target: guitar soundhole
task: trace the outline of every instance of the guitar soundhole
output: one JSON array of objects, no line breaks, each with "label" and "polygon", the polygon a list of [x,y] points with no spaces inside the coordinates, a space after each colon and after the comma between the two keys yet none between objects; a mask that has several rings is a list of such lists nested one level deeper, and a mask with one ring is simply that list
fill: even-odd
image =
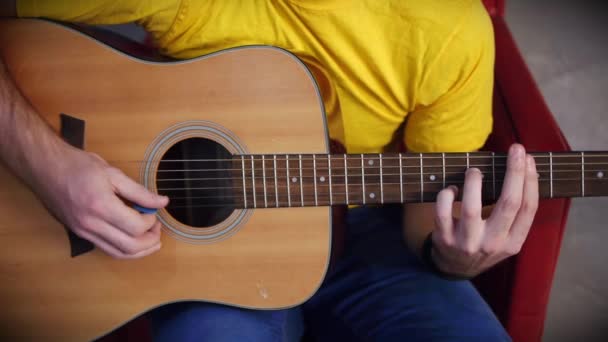
[{"label": "guitar soundhole", "polygon": [[235,209],[235,200],[231,175],[231,170],[233,166],[231,161],[232,155],[225,147],[212,140],[198,137],[183,140],[169,148],[160,161],[157,171],[156,182],[158,193],[170,197],[170,203],[165,210],[176,220],[188,226],[200,228],[211,227],[227,219]]}]

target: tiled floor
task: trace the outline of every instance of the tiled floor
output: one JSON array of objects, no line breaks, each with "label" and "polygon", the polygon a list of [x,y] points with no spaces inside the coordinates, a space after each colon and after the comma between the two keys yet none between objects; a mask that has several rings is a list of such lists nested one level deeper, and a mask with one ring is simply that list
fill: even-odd
[{"label": "tiled floor", "polygon": [[[574,150],[608,150],[608,5],[599,1],[575,1],[507,0],[507,21],[551,109]],[[552,291],[545,330],[544,341],[608,341],[608,228],[608,198],[574,200]]]}]

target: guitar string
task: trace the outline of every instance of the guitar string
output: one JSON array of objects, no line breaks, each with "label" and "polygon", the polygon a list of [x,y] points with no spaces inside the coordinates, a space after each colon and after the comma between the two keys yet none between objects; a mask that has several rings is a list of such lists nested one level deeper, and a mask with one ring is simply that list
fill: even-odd
[{"label": "guitar string", "polygon": [[[226,205],[216,204],[206,204],[202,205],[194,205],[190,206],[174,207],[177,208],[187,209],[194,208],[226,208]],[[268,202],[269,206],[265,207],[234,207],[234,209],[253,209],[276,208],[278,204],[273,202]],[[288,206],[288,203],[283,201],[279,201],[279,207],[288,208],[295,208],[302,207],[302,203],[298,201],[295,201],[296,205]],[[320,198],[316,207],[329,207],[331,206],[329,201],[323,202]],[[304,207],[315,207],[314,203],[314,199],[304,201]],[[419,195],[418,198],[414,200],[407,199],[402,203],[421,203]],[[362,202],[351,201],[347,204],[362,204]],[[382,204],[378,201],[371,204]],[[401,203],[400,201],[392,202],[394,204]],[[339,205],[345,205],[348,203],[338,204]]]},{"label": "guitar string", "polygon": [[[240,202],[217,203],[217,200],[212,203],[185,205],[170,205],[164,208],[166,209],[193,208],[214,207],[239,206],[234,209],[244,209],[267,208],[276,207],[277,203],[269,198],[268,205],[266,206],[242,208]],[[314,194],[311,193],[303,195],[304,201],[292,200],[292,206],[288,206],[289,201],[281,200],[278,201],[279,206],[286,207],[299,207],[303,204],[306,206],[314,206]],[[363,199],[362,193],[356,192],[349,192],[349,203],[357,203],[361,204]],[[404,202],[414,202],[419,203],[420,199],[419,192],[411,192],[406,194],[406,196],[410,196],[411,198],[406,197]],[[330,204],[329,198],[320,197],[317,202],[321,204],[316,206],[329,206]],[[346,192],[334,192],[334,203],[341,198],[346,199]],[[238,196],[226,196],[222,197],[216,196],[208,196],[212,199],[242,199]],[[439,191],[426,191],[425,194],[437,194]],[[395,195],[395,199],[400,198],[400,195]],[[326,195],[329,193],[318,193],[321,195]],[[295,194],[299,200],[300,194]],[[401,201],[396,201],[393,203],[401,203]],[[372,204],[380,204],[380,202],[375,202]],[[338,202],[344,204],[348,204],[345,202]],[[390,193],[386,196],[390,198]]]},{"label": "guitar string", "polygon": [[[217,203],[217,201],[213,201],[214,203],[210,204],[206,203],[204,204],[182,205],[170,205],[165,208],[184,208],[207,207],[224,207],[230,205],[239,205],[243,203],[237,202],[239,201],[226,203]],[[303,204],[311,207],[314,203],[314,196],[312,193],[304,195],[304,201],[296,200],[291,201],[293,205],[289,207],[298,207]],[[349,191],[349,204],[358,203],[362,203],[363,195],[356,192],[350,193]],[[410,192],[405,195],[405,202],[420,202],[419,192]],[[340,202],[339,199],[346,199],[346,192],[334,192],[333,203],[344,204],[348,204],[345,202]],[[322,206],[326,206],[330,204],[329,198],[320,197],[318,201]],[[288,201],[283,200],[279,200],[279,205],[281,206],[288,207]],[[272,207],[276,207],[277,203],[271,200],[268,201],[268,208]],[[234,198],[241,199],[237,196],[227,196],[225,197],[215,197],[222,199],[232,199]],[[439,193],[434,191],[428,192],[424,192],[429,195]],[[395,195],[395,199],[400,199],[400,195]],[[394,203],[401,203],[401,200],[395,200]],[[387,198],[390,198],[391,194],[387,194]],[[298,198],[300,198],[300,194],[296,194]],[[380,202],[374,202],[374,204],[380,204]],[[256,208],[254,207],[248,206],[247,208]],[[369,202],[372,199],[366,198]],[[412,198],[407,198],[408,195]],[[433,200],[432,198],[428,200]]]},{"label": "guitar string", "polygon": [[[242,190],[243,186],[227,186],[225,187],[202,187],[180,188],[162,188],[156,189],[158,192],[163,191],[170,191],[215,190]],[[552,182],[563,181],[579,181],[582,179],[564,178],[554,178]],[[426,185],[439,184],[443,185],[443,181],[429,181],[423,183]],[[380,187],[380,183],[371,183],[365,182],[366,187],[376,186]],[[450,181],[447,185],[453,184],[456,185],[465,183],[460,180],[458,181]],[[362,183],[349,183],[348,187],[355,186],[362,186]],[[402,183],[383,183],[384,186],[399,185]],[[411,185],[420,186],[420,183],[408,183],[404,182],[403,185]],[[543,179],[539,179],[539,182],[551,182],[550,179],[545,178]],[[287,186],[282,185],[277,187],[279,189],[287,189]],[[487,181],[483,180],[482,184],[494,183],[493,181]],[[258,190],[264,188],[256,185],[256,195]],[[346,184],[334,183],[335,186],[343,186]],[[306,184],[304,185],[313,188],[312,184]],[[497,181],[496,183],[504,183],[504,181]],[[269,186],[270,189],[276,189],[272,186]],[[246,191],[250,191],[252,189],[246,189]],[[324,185],[322,188],[326,188]]]},{"label": "guitar string", "polygon": [[[242,172],[243,168],[236,168],[232,169],[180,169],[156,170],[157,173],[178,172],[217,172],[221,171],[226,172]],[[580,164],[553,164],[554,172],[559,171],[580,171]],[[500,166],[504,170],[506,170],[505,165],[497,164],[496,165],[488,164],[479,165],[471,164],[468,168],[495,168],[498,173]],[[578,166],[570,170],[555,170],[558,166]],[[442,168],[442,165],[425,165],[423,169]],[[446,168],[451,167],[457,167],[462,169],[466,169],[467,165],[446,165]],[[383,169],[399,169],[399,166],[383,166]],[[358,170],[363,168],[360,166],[348,167],[348,170]],[[402,169],[413,168],[420,169],[419,165],[415,166],[403,166]],[[365,170],[373,170],[376,166],[364,166]],[[316,167],[316,171],[325,170],[329,170],[329,168],[321,167]],[[588,165],[608,165],[608,163],[589,163]],[[314,170],[315,168],[311,167],[302,167],[302,170]],[[276,171],[286,171],[286,168],[278,167],[277,166]],[[539,166],[551,166],[551,164],[537,164],[537,172]],[[331,170],[344,170],[344,168],[336,167]],[[298,167],[290,168],[290,170],[300,170],[299,166]],[[597,171],[608,172],[608,167],[607,169],[595,170]],[[248,171],[252,169],[246,167],[244,170]],[[256,167],[255,170],[261,170],[261,168]],[[410,173],[413,174],[421,174],[419,173]],[[268,167],[272,169],[272,167],[267,166]]]},{"label": "guitar string", "polygon": [[[184,191],[220,191],[224,190],[228,191],[239,190],[243,190],[243,186],[223,186],[215,187],[211,186],[207,187],[203,186],[197,187],[180,187],[158,188],[152,190],[163,193]],[[575,178],[554,178],[552,182],[580,182],[581,178],[573,179]],[[421,183],[417,182],[403,182],[403,186],[420,187]],[[442,180],[437,181],[425,181],[423,185],[443,184]],[[460,183],[464,184],[464,180],[447,180],[446,185]],[[339,187],[345,187],[345,183],[334,182],[332,185],[332,189]],[[499,180],[495,182],[490,180],[491,181],[482,181],[482,184],[498,184],[505,181]],[[389,186],[401,184],[402,183],[384,182],[381,186]],[[355,183],[349,182],[347,186],[352,187],[362,186],[362,183]],[[603,179],[601,180],[590,180],[594,185],[599,186],[598,182],[605,183]],[[329,189],[329,185],[317,185],[317,189]],[[542,183],[546,182],[549,183],[552,181],[548,179],[541,179],[538,181]],[[303,184],[303,186],[307,186],[314,190],[314,184]],[[279,185],[276,189],[287,189],[287,186],[283,185]],[[380,186],[380,183],[369,183],[370,186]],[[252,187],[251,185],[246,187],[246,191],[250,191]],[[274,186],[268,186],[267,189],[275,189]],[[260,186],[256,186],[256,189],[264,189]],[[366,186],[369,184],[366,180]]]},{"label": "guitar string", "polygon": [[[235,177],[223,178],[213,178],[209,179],[203,178],[195,178],[190,180],[205,181],[209,180],[213,181],[218,179],[223,180],[241,181],[244,177],[245,180],[259,179],[263,179],[263,177],[257,177],[253,178],[247,175],[240,175]],[[201,187],[179,188],[158,188],[157,191],[198,190],[225,189],[231,187]],[[496,175],[501,176],[506,175],[506,172],[499,171],[495,172],[482,172],[483,177],[490,176],[489,179],[484,181],[488,183],[495,182],[492,178]],[[580,181],[582,178],[582,174],[581,177],[575,178],[553,178],[554,181]],[[422,176],[434,176],[442,181],[443,177],[443,173],[423,173]],[[580,171],[570,170],[553,170],[553,173],[569,173],[580,174]],[[608,179],[608,178],[588,178],[587,181],[603,181]],[[402,173],[406,176],[410,176],[419,177],[421,173]],[[463,172],[446,172],[446,175],[461,175]],[[383,176],[391,176],[400,177],[402,174],[390,174],[383,173]],[[405,185],[419,185],[421,182],[406,182]],[[187,177],[183,179],[172,179],[170,180],[176,182],[189,180]],[[362,174],[353,174],[349,174],[349,179],[354,177],[355,179]],[[340,175],[336,175],[331,178],[339,180],[345,176]],[[542,175],[541,176],[538,181],[550,181],[552,178],[542,178]],[[379,176],[379,174],[366,174],[366,178]],[[542,170],[538,174],[549,173],[551,171]],[[308,175],[301,178],[312,179],[313,176]],[[433,180],[424,181],[425,184],[432,184]],[[280,180],[286,179],[285,175],[277,178]],[[242,189],[242,186],[237,186],[233,189],[239,188]],[[272,177],[266,177],[266,179],[275,179]],[[590,170],[586,172],[594,172],[596,171]],[[160,179],[156,182],[163,181],[164,180]],[[385,185],[392,184],[384,182]],[[500,179],[497,176],[496,180]],[[351,183],[354,185],[358,183]]]},{"label": "guitar string", "polygon": [[[236,195],[192,196],[181,196],[177,197],[173,196],[169,196],[170,200],[204,199],[231,198],[237,198],[241,199],[244,197],[240,193],[243,188],[241,187],[226,187],[218,189],[231,190],[238,190],[239,194],[235,191],[231,192]],[[305,189],[310,191],[305,192],[304,197],[309,196],[314,199],[313,186],[310,184],[305,184]],[[329,196],[329,187],[325,186],[316,188],[319,195],[325,195]],[[280,185],[275,188],[283,194],[287,194],[287,186],[283,185]],[[380,183],[365,183],[365,187],[379,187]],[[462,186],[464,182],[448,182],[445,186],[454,185]],[[443,182],[425,182],[425,185],[443,185]],[[295,188],[291,197],[296,197],[300,196],[300,192]],[[246,193],[248,198],[253,198],[250,186]],[[349,183],[348,187],[360,187],[364,184],[355,184]],[[349,194],[356,196],[361,192],[356,190],[354,191],[349,191]],[[419,194],[421,191],[404,191],[408,194]],[[332,189],[338,189],[345,188],[345,184],[340,184]],[[333,195],[345,195],[347,192],[332,192]],[[399,185],[402,183],[384,183],[385,186]],[[274,192],[275,186],[266,188],[271,192]],[[436,187],[436,192],[442,191],[443,187]],[[263,194],[256,194],[256,198],[263,197]],[[409,184],[418,185],[418,183],[403,183],[404,185]],[[502,184],[505,182],[501,181],[496,184]],[[193,190],[191,189],[181,189],[184,190]],[[546,178],[543,182],[547,182]],[[399,189],[395,187],[391,189]],[[267,198],[271,198],[270,194]],[[328,190],[326,192],[322,190]],[[394,191],[398,193],[400,191]]]},{"label": "guitar string", "polygon": [[[178,159],[152,160],[148,161],[144,160],[106,160],[109,162],[132,163],[165,162],[217,162],[240,161],[242,156],[247,159],[264,156],[278,156],[277,161],[285,161],[287,158],[278,158],[285,155],[294,156],[299,155],[297,154],[265,154],[235,155],[231,158],[217,159]],[[441,157],[441,153],[423,154],[423,160],[431,159],[467,159],[466,154],[459,155],[446,153],[445,158]],[[469,159],[483,159],[487,158],[496,159],[504,159],[509,156],[505,154],[485,155],[477,155],[469,154]],[[568,154],[553,154],[553,159],[568,158],[581,158],[580,152],[562,152]],[[420,157],[417,153],[415,156],[411,155],[402,154],[401,160],[420,160]],[[312,160],[313,155],[327,158],[327,154],[302,154],[303,160]],[[380,160],[379,154],[364,154],[364,160]],[[605,155],[595,155],[590,152],[585,152],[585,158],[603,158],[608,157],[608,153]],[[360,161],[360,155],[347,154],[347,159]],[[534,158],[550,158],[550,155],[530,153]],[[399,156],[387,156],[384,153],[383,160],[400,160]],[[331,158],[343,160],[343,154],[330,154]],[[310,157],[310,159],[303,159],[306,157]]]},{"label": "guitar string", "polygon": [[[203,172],[220,171],[241,171],[243,168],[207,168],[191,169],[185,168],[187,169],[157,169],[157,172],[164,172],[199,171]],[[537,168],[541,166],[551,166],[555,167],[566,166],[573,166],[580,170],[581,163],[555,163],[536,163]],[[470,163],[468,168],[478,167],[476,168],[485,167],[506,168],[508,164],[474,164]],[[587,162],[584,166],[595,166],[599,165],[603,166],[607,166],[608,162],[604,163],[599,163]],[[445,168],[452,168],[456,167],[461,168],[467,168],[466,164],[450,165],[446,164]],[[443,167],[442,163],[437,165],[424,165],[424,168],[439,168]],[[414,165],[403,165],[403,168],[420,168],[420,164],[416,164]],[[361,169],[361,166],[349,165],[348,169]],[[382,169],[391,168],[399,168],[399,166],[384,165]],[[379,168],[376,165],[366,165],[365,169]],[[319,165],[316,170],[326,170],[329,168]],[[286,167],[278,167],[277,170],[286,170]],[[313,169],[312,167],[308,166],[302,169]],[[115,163],[111,165],[119,165],[121,164]],[[255,162],[259,162],[262,160],[255,160]],[[241,163],[235,160],[234,163]],[[297,166],[292,169],[299,169]],[[268,163],[263,164],[267,165]]]},{"label": "guitar string", "polygon": [[[174,178],[156,179],[156,182],[162,182],[197,181],[212,181],[227,180],[238,181],[244,179],[252,179],[252,177],[246,174],[251,174],[251,172],[245,174],[244,178],[242,174],[237,176],[229,177],[214,177],[178,178]],[[383,172],[382,176],[394,176],[398,177],[402,175],[406,176],[419,177],[421,173],[387,173]],[[340,167],[332,170],[338,174],[332,174],[332,179],[340,179],[346,177],[342,174],[340,174]],[[422,176],[430,176],[443,177],[443,172],[423,172]],[[493,171],[484,172],[480,170],[483,175],[506,175],[506,171],[501,171],[491,172]],[[574,173],[581,174],[580,168],[579,170],[553,170],[553,173]],[[460,175],[464,172],[456,171],[445,171],[446,175]],[[592,170],[586,169],[585,173],[603,172],[605,170]],[[370,173],[365,172],[366,177],[380,176],[380,174]],[[349,173],[349,177],[361,177],[361,173]],[[550,173],[550,170],[537,170],[537,173]],[[286,175],[281,175],[276,178],[283,180],[287,179]],[[309,175],[301,177],[304,179],[311,179],[315,176]],[[255,179],[263,179],[263,176],[256,176]],[[266,179],[275,179],[271,176],[267,176]],[[290,176],[289,179],[295,178],[299,177]],[[316,178],[325,177],[325,175],[322,175]]]}]

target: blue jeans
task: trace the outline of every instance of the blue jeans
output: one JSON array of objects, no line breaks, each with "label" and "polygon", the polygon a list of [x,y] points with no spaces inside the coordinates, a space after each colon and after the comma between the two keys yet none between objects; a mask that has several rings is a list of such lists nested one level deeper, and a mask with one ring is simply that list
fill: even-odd
[{"label": "blue jeans", "polygon": [[152,315],[154,330],[155,341],[298,341],[302,331],[300,317],[301,312],[308,332],[318,341],[492,341],[511,341],[492,312],[469,281],[447,281],[433,274],[406,247],[402,239],[401,226],[401,209],[397,206],[387,207],[362,207],[349,210],[345,254],[326,279],[319,291],[300,308],[288,310],[260,311],[232,308],[214,304],[194,303],[173,304],[156,310]]}]

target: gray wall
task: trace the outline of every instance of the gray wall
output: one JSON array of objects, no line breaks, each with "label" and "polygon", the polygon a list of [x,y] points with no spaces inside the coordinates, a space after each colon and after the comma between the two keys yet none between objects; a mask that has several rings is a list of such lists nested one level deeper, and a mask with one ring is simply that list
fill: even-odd
[{"label": "gray wall", "polygon": [[[507,21],[551,109],[574,150],[608,150],[608,21],[607,5],[599,1],[575,1],[507,0]],[[574,199],[551,295],[548,316],[545,328],[544,341],[608,341],[608,228],[608,198],[595,199]]]}]

